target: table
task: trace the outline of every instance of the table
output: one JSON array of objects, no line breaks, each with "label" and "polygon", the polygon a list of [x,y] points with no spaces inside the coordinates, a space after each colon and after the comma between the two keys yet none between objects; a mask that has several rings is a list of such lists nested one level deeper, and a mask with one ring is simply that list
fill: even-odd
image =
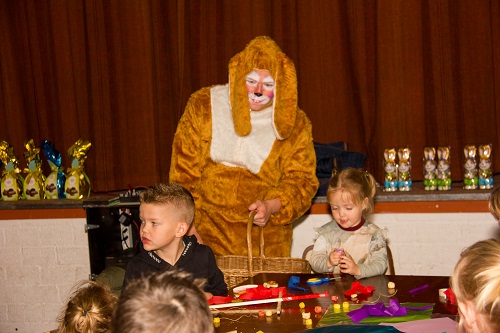
[{"label": "table", "polygon": [[[439,297],[438,289],[449,287],[449,277],[441,276],[409,276],[383,275],[359,280],[363,286],[374,286],[376,291],[365,301],[372,302],[382,302],[387,303],[390,299],[387,285],[389,281],[395,282],[396,295],[392,296],[402,303],[406,302],[427,303],[435,303],[432,317],[449,317],[454,319],[457,312],[456,306],[448,303]],[[282,302],[282,312],[280,316],[275,313],[270,317],[259,317],[255,310],[262,309],[271,309],[276,310],[277,303],[272,303],[233,308],[233,311],[225,309],[213,310],[213,315],[221,317],[220,326],[214,330],[219,333],[236,332],[244,332],[254,333],[260,330],[266,333],[281,332],[295,332],[302,331],[307,329],[299,307],[300,301]],[[306,285],[307,279],[314,277],[325,277],[325,274],[297,274],[263,273],[257,275],[241,284],[262,284],[267,281],[276,281],[281,286],[287,286],[289,280],[292,275],[298,276],[300,280],[299,286],[307,288],[307,292],[298,291],[287,289],[288,294],[301,295],[312,293],[323,293],[327,291],[331,295],[337,295],[340,303],[346,301],[354,302],[344,297],[344,292],[351,289],[351,285],[355,280],[351,275],[343,275],[340,280],[336,280],[320,285]],[[312,327],[314,328],[322,317],[326,309],[332,304],[331,297],[303,300],[306,306],[304,310],[311,313]],[[427,284],[429,287],[413,295],[408,291]],[[324,311],[320,314],[316,314],[314,309],[318,304]],[[364,304],[361,299],[358,304]]]}]

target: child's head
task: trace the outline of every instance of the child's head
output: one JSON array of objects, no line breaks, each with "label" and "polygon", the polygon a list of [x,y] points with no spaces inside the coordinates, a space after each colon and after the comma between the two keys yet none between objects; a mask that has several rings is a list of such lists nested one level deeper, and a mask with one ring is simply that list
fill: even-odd
[{"label": "child's head", "polygon": [[490,239],[489,240],[479,241],[463,251],[459,260],[450,279],[450,285],[456,296],[460,314],[460,331],[489,333],[487,332],[500,332],[500,240]]},{"label": "child's head", "polygon": [[500,186],[497,186],[492,192],[490,198],[489,205],[489,209],[494,218],[500,223]]},{"label": "child's head", "polygon": [[180,244],[183,236],[187,233],[193,220],[194,214],[194,201],[192,195],[184,188],[178,184],[166,183],[159,183],[140,193],[140,218],[141,222],[140,231],[140,235],[143,246],[146,251],[154,251],[165,260],[168,260],[161,253],[166,254],[178,251],[178,244]]},{"label": "child's head", "polygon": [[171,205],[186,223],[190,226],[194,217],[194,199],[190,192],[179,184],[171,183],[159,183],[140,193],[140,201],[141,207],[143,204],[160,205]]},{"label": "child's head", "polygon": [[112,326],[112,332],[121,333],[138,333],[142,332],[155,333],[169,332],[188,333],[209,333],[214,331],[213,320],[202,286],[204,281],[200,279],[195,279],[188,273],[176,270],[164,271],[166,272],[152,274],[146,277],[132,281],[122,293],[114,314]]},{"label": "child's head", "polygon": [[357,207],[361,208],[362,217],[366,218],[374,211],[374,199],[376,192],[376,181],[372,175],[360,169],[348,168],[340,171],[334,172],[330,180],[326,196],[331,206],[334,199],[339,199],[344,202],[353,204]]},{"label": "child's head", "polygon": [[59,325],[57,333],[105,333],[110,332],[112,315],[117,301],[117,298],[106,285],[98,282],[88,280],[77,283],[73,288],[65,307],[58,318]]}]

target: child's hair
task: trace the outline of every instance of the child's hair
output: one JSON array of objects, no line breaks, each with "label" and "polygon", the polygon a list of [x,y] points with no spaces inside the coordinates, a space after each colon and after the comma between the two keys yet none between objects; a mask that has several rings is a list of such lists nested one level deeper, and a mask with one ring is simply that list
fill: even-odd
[{"label": "child's hair", "polygon": [[110,332],[112,315],[118,298],[113,294],[107,285],[97,282],[89,280],[85,280],[78,283],[73,287],[66,305],[58,317],[59,326],[56,332],[59,333],[105,333]]},{"label": "child's hair", "polygon": [[[475,311],[483,320],[477,324],[482,328],[481,332],[500,332],[500,240],[492,239],[477,242],[463,251],[459,260],[450,279],[450,285],[457,298],[458,303],[469,302],[475,307]],[[465,331],[466,324],[464,316],[461,314],[459,325],[461,331]],[[487,330],[489,326],[491,330]]]},{"label": "child's hair", "polygon": [[156,205],[163,204],[171,204],[175,206],[183,216],[188,225],[191,225],[194,217],[194,199],[190,192],[179,184],[171,183],[158,183],[141,192],[140,195],[140,204],[152,204]]},{"label": "child's hair", "polygon": [[489,210],[490,212],[497,221],[500,220],[500,186],[497,186],[491,193],[490,197],[489,206]]},{"label": "child's hair", "polygon": [[205,295],[202,288],[204,279],[194,279],[190,273],[176,270],[170,270],[159,273],[155,273],[139,279],[133,280],[122,293],[113,317],[112,332],[119,333],[138,333],[142,332],[155,333],[171,332],[182,333],[208,333],[214,331],[212,315]]},{"label": "child's hair", "polygon": [[365,218],[373,212],[374,208],[374,199],[376,192],[376,182],[374,178],[371,174],[360,169],[351,168],[347,168],[340,171],[334,171],[330,180],[326,196],[329,202],[336,192],[341,191],[343,198],[357,205],[361,204],[365,198],[368,198],[367,206],[363,211],[363,217]]}]

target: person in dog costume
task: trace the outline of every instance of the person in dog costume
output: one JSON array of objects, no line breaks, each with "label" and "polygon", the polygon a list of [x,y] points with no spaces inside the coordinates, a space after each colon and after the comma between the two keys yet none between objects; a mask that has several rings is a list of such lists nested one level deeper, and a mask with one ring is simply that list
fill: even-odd
[{"label": "person in dog costume", "polygon": [[[178,125],[174,138],[169,181],[183,185],[191,192],[195,200],[196,211],[192,233],[212,248],[216,255],[247,255],[246,225],[250,212],[255,211],[254,224],[264,227],[264,235],[267,255],[275,257],[290,257],[292,233],[292,222],[307,211],[318,188],[318,181],[315,174],[316,160],[310,120],[297,104],[297,82],[294,64],[269,37],[261,36],[252,40],[243,51],[233,57],[229,64],[229,83],[203,88],[192,94]],[[258,228],[252,228],[253,244],[258,244]],[[254,255],[258,254],[258,246],[254,246]]]}]

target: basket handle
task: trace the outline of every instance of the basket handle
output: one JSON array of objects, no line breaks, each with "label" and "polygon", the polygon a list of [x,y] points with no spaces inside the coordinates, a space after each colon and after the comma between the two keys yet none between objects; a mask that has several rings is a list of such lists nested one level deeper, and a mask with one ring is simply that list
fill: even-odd
[{"label": "basket handle", "polygon": [[[251,233],[255,216],[257,212],[256,211],[252,211],[249,216],[247,224],[247,235],[248,263],[248,267],[249,275],[252,276],[253,274],[253,257],[252,252],[253,248],[252,243],[252,237]],[[263,227],[259,227],[259,254],[262,259],[266,258],[265,257],[264,250],[264,238]],[[260,263],[262,264],[263,259]],[[262,270],[262,267],[259,268]]]}]

